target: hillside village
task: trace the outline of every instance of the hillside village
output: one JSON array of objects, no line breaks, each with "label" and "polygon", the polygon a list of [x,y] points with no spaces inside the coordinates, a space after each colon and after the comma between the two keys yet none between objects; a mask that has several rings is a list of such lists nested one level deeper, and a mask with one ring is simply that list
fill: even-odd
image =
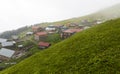
[{"label": "hillside village", "polygon": [[57,0],[15,0],[17,1],[11,0],[1,0],[0,3],[1,8],[0,27],[0,74],[120,74],[120,18],[120,0],[110,0],[100,1],[95,0],[91,1],[87,0],[81,1],[83,0]]},{"label": "hillside village", "polygon": [[[36,25],[32,26],[30,31],[28,31],[22,34],[25,36],[21,36],[18,41],[18,42],[21,41],[23,42],[21,43],[18,44],[23,45],[23,48],[26,48],[27,48],[29,49],[24,52],[29,52],[29,51],[34,52],[33,51],[34,50],[38,49],[36,54],[35,54],[30,54],[34,56],[28,57],[31,55],[26,55],[29,53],[25,53],[24,57],[21,58],[22,62],[19,63],[19,61],[13,59],[13,61],[5,62],[4,62],[0,65],[4,66],[4,64],[8,65],[6,70],[0,69],[4,71],[1,71],[0,73],[3,74],[34,74],[34,73],[38,74],[43,73],[47,74],[51,73],[56,74],[62,73],[67,74],[75,73],[79,74],[89,74],[89,73],[93,74],[97,74],[101,73],[106,74],[115,74],[116,72],[119,74],[120,72],[119,70],[120,66],[119,58],[120,54],[120,40],[119,42],[120,36],[120,19],[115,19],[117,20],[111,20],[101,24],[93,27],[94,26],[89,26],[92,27],[92,28],[85,30],[84,27],[89,27],[85,25],[81,31],[81,28],[77,28],[78,29],[80,29],[75,32],[81,32],[73,35],[75,36],[69,37],[72,35],[68,35],[68,37],[66,40],[66,36],[65,34],[65,38],[61,38],[61,33],[63,34],[64,31],[67,32],[75,31],[72,29],[77,29],[74,27],[70,28],[72,27],[67,26],[67,29],[63,31],[62,32],[57,32],[52,30],[52,33],[45,29],[49,26],[53,26],[54,25],[49,25],[45,27],[43,27],[42,26],[43,30],[40,30],[36,29]],[[53,38],[56,33],[58,34],[60,39],[65,41],[62,41],[56,44],[56,42],[49,40],[44,40],[43,37],[44,36],[48,39],[50,34],[54,36],[50,36]],[[32,42],[34,44],[31,44],[25,43],[24,45],[24,41],[28,41],[27,40]],[[2,53],[4,49],[5,52],[6,51],[3,47],[2,49]],[[31,51],[31,49],[32,47],[32,45],[33,45],[33,50]],[[15,52],[9,51],[10,53],[14,53]],[[41,28],[41,26],[37,26],[37,28],[39,27]],[[37,33],[37,38],[35,37],[36,35]],[[30,45],[31,46],[30,48],[28,48],[29,46]],[[26,60],[25,60],[22,59],[27,58]],[[21,50],[25,50],[26,49],[21,49]],[[5,55],[8,56],[12,56],[10,55]],[[26,44],[28,45],[27,47],[26,46]],[[70,30],[70,31],[67,30],[71,29]],[[54,40],[56,38],[55,36]],[[50,44],[50,45],[48,44],[49,42]],[[49,47],[44,47],[47,46]],[[33,30],[34,28],[34,32]],[[46,36],[47,34],[47,38]]]},{"label": "hillside village", "polygon": [[[63,40],[70,37],[75,34],[75,33],[80,32],[98,24],[102,23],[103,21],[100,20],[96,21],[90,22],[86,20],[82,20],[84,21],[80,21],[82,22],[78,24],[79,23],[70,23],[63,25],[51,25],[51,24],[45,27],[43,27],[40,25],[35,25],[31,26],[31,29],[23,34],[23,36],[19,35],[21,36],[15,35],[11,36],[11,39],[8,39],[0,38],[0,66],[1,64],[0,69],[1,70],[8,67],[13,65],[16,64],[27,57],[31,56],[34,53],[50,47],[51,46],[61,41],[62,40]],[[36,46],[37,50],[32,50],[32,48],[35,48]],[[15,61],[19,59],[20,61]]]}]

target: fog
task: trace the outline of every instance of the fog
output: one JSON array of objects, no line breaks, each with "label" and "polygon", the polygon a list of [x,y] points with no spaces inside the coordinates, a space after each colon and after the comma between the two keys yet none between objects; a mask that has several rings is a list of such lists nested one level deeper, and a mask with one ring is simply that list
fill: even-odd
[{"label": "fog", "polygon": [[75,17],[78,17],[93,13],[97,11],[113,5],[120,3],[120,0],[89,0],[0,0],[0,32],[2,32],[8,30],[16,29],[23,26],[36,24],[37,23],[46,22],[50,22],[62,20]]}]

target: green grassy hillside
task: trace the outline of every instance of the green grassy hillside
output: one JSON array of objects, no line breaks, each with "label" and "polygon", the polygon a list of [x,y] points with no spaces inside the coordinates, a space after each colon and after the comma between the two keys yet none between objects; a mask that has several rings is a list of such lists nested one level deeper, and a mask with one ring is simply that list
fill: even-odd
[{"label": "green grassy hillside", "polygon": [[99,74],[116,74],[116,73],[120,74],[120,34],[120,19],[116,19],[118,20],[112,20],[104,23],[98,26],[96,26],[92,28],[81,32],[51,47],[41,52],[36,53],[36,54],[29,58],[16,65],[1,72],[0,73],[1,74]]}]

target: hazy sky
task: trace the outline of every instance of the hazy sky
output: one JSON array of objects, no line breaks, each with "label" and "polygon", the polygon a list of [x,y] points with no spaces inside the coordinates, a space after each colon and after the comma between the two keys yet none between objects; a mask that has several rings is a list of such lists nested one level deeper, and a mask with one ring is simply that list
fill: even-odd
[{"label": "hazy sky", "polygon": [[0,32],[4,32],[3,31],[15,29],[26,25],[31,25],[37,23],[53,21],[57,21],[66,19],[70,18],[77,17],[89,14],[97,11],[104,8],[111,6],[115,4],[120,3],[120,0],[0,0]]}]

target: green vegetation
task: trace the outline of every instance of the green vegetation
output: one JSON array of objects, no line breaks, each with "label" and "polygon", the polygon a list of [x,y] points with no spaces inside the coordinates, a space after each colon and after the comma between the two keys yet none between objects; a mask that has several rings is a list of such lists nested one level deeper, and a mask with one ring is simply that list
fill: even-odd
[{"label": "green vegetation", "polygon": [[27,59],[26,59],[18,64],[1,72],[0,73],[1,74],[113,74],[120,73],[120,51],[120,19],[116,19],[118,20],[112,20],[104,23],[98,26],[96,26],[90,29],[83,31],[80,33],[78,33],[71,37],[51,47],[46,50],[39,52]]},{"label": "green vegetation", "polygon": [[1,35],[0,33],[0,38],[4,38],[11,39],[12,35],[19,35],[19,34],[28,30],[30,30],[30,27],[24,26],[26,27],[22,27],[16,30],[7,31],[2,33]]},{"label": "green vegetation", "polygon": [[[4,69],[8,68],[14,65],[15,64],[9,64],[11,63],[18,63],[25,59],[29,57],[37,52],[39,52],[40,51],[37,46],[35,46],[33,47],[26,51],[28,52],[24,53],[26,54],[24,55],[19,58],[13,59],[8,60],[10,61],[5,61],[0,63],[0,71]],[[7,62],[8,64],[6,64]]]},{"label": "green vegetation", "polygon": [[55,44],[61,41],[63,39],[61,39],[59,34],[55,33],[56,34],[52,34],[48,35],[48,37],[46,41],[51,43],[54,44]]}]

